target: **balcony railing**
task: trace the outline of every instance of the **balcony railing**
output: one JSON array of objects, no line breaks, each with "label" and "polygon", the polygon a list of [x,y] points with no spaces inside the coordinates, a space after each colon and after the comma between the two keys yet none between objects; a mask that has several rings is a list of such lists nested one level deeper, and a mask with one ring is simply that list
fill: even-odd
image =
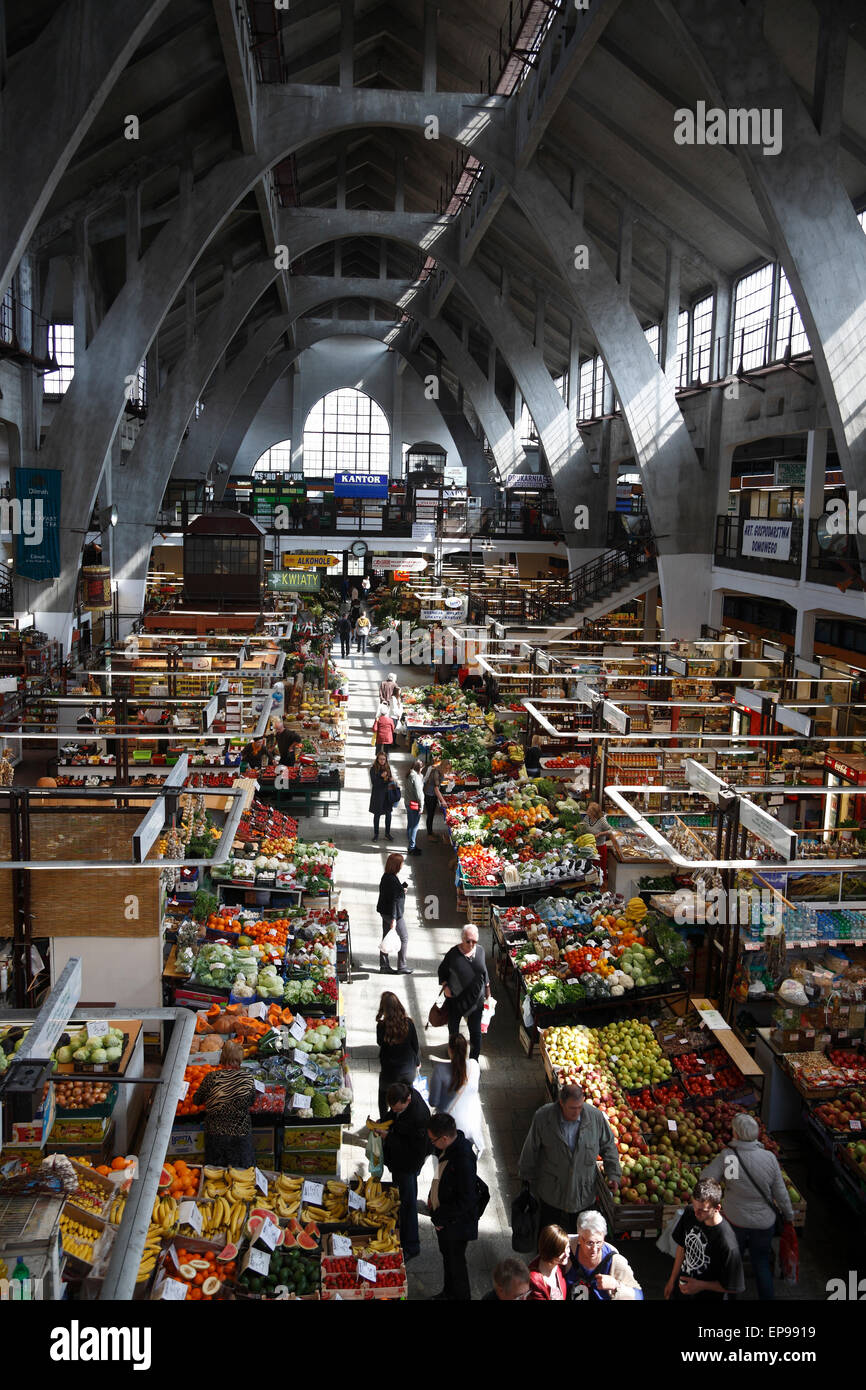
[{"label": "balcony railing", "polygon": [[[758,571],[785,578],[799,578],[801,568],[803,525],[800,519],[745,517],[727,515],[716,516],[715,564],[747,571]],[[747,523],[785,524],[790,526],[790,539],[787,559],[774,558],[767,553],[749,554],[750,545],[746,543],[746,553],[744,553],[744,528]]]}]

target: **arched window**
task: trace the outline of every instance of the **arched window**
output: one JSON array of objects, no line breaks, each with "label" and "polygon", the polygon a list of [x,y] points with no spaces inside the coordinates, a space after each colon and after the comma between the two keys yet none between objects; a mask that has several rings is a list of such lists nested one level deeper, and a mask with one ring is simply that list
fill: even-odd
[{"label": "arched window", "polygon": [[279,443],[274,444],[261,455],[254,466],[253,473],[290,473],[292,469],[292,451],[291,440],[286,439]]},{"label": "arched window", "polygon": [[386,416],[377,403],[364,393],[352,388],[343,388],[325,395],[310,411],[305,425],[303,448],[305,477],[332,477],[336,471],[375,472],[389,473],[390,453],[390,430]]}]

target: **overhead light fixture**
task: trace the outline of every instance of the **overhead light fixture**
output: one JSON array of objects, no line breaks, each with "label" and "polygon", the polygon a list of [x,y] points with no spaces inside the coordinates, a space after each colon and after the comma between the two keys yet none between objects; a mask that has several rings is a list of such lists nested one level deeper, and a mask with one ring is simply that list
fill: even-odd
[{"label": "overhead light fixture", "polygon": [[118,511],[116,506],[112,505],[101,509],[99,515],[99,527],[101,532],[106,530],[109,526],[113,528],[118,524]]}]

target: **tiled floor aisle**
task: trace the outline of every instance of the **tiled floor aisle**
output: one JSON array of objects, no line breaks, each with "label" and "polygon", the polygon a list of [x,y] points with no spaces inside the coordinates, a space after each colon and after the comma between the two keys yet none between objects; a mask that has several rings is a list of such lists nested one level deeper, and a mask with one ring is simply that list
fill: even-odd
[{"label": "tiled floor aisle", "polygon": [[[303,837],[331,836],[340,849],[336,872],[342,891],[341,905],[349,910],[357,971],[353,985],[344,987],[350,1055],[355,1088],[354,1129],[359,1130],[367,1114],[377,1114],[378,1050],[375,1041],[375,1017],[381,992],[387,988],[397,993],[415,1022],[422,1042],[422,1071],[429,1076],[432,1062],[446,1057],[447,1030],[424,1031],[426,1016],[438,993],[437,967],[445,951],[458,940],[466,917],[455,912],[456,897],[450,847],[428,841],[423,823],[417,839],[423,856],[406,859],[401,877],[410,884],[406,913],[413,975],[388,977],[378,974],[378,943],[382,928],[375,910],[379,882],[388,850],[406,851],[406,799],[398,805],[393,824],[394,844],[371,842],[372,819],[368,811],[370,765],[375,754],[370,741],[379,684],[387,672],[372,654],[339,662],[350,682],[349,725],[345,787],[339,816],[301,822]],[[493,1196],[482,1220],[480,1239],[470,1247],[469,1259],[474,1298],[489,1290],[491,1267],[511,1250],[508,1213],[519,1151],[535,1108],[544,1100],[540,1062],[524,1058],[517,1045],[515,1017],[507,1000],[485,1039],[482,1055],[482,1102],[489,1138],[478,1167]],[[422,1255],[410,1264],[410,1298],[423,1299],[441,1289],[441,1263],[430,1221],[421,1217]],[[429,683],[427,668],[397,668],[401,685]],[[404,741],[391,760],[402,781],[411,761]],[[364,1158],[362,1144],[344,1146],[344,1167]],[[434,1170],[430,1160],[419,1178],[419,1195],[426,1196]],[[425,921],[424,912],[438,907],[438,916]],[[482,942],[489,955],[489,933],[482,933]]]}]

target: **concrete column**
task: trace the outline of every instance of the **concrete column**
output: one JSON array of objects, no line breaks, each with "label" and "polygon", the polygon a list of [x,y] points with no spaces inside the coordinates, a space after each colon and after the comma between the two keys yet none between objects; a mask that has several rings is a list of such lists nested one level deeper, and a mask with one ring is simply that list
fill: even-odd
[{"label": "concrete column", "polygon": [[126,231],[125,240],[126,262],[126,278],[130,279],[134,273],[141,254],[141,209],[140,186],[126,192],[125,198]]},{"label": "concrete column", "polygon": [[379,261],[379,277],[385,280],[388,276],[388,244],[387,240],[383,238],[380,242]]},{"label": "concrete column", "polygon": [[184,289],[185,319],[185,344],[188,349],[195,340],[196,332],[196,285],[194,277],[190,277]]},{"label": "concrete column", "polygon": [[293,472],[303,472],[303,436],[306,414],[304,407],[304,397],[303,382],[300,372],[292,375],[292,454]]},{"label": "concrete column", "polygon": [[659,358],[662,368],[666,375],[673,378],[673,384],[676,389],[678,321],[680,306],[680,256],[678,251],[668,247],[666,254],[665,285],[665,305],[660,327],[660,345]]},{"label": "concrete column", "polygon": [[341,0],[341,40],[340,63],[340,88],[344,90],[354,86],[354,0]]},{"label": "concrete column", "polygon": [[87,219],[82,219],[76,223],[74,232],[75,252],[73,264],[73,314],[74,350],[76,366],[87,350],[89,339],[88,290],[88,266]]},{"label": "concrete column", "polygon": [[[334,243],[334,266],[333,273],[335,278],[341,277],[342,273],[342,242],[338,241]],[[336,306],[334,306],[334,311],[336,314]]]},{"label": "concrete column", "polygon": [[405,156],[398,151],[395,155],[394,167],[395,189],[394,212],[404,213],[405,208]]},{"label": "concrete column", "polygon": [[567,402],[571,420],[576,422],[579,402],[580,350],[580,335],[576,321],[572,319],[570,327],[569,356],[568,383],[568,398]]},{"label": "concrete column", "polygon": [[346,168],[346,151],[345,146],[341,146],[337,157],[336,198],[336,206],[338,210],[346,210],[346,183],[347,179]]},{"label": "concrete column", "polygon": [[713,368],[710,379],[720,379],[726,377],[730,369],[730,345],[732,302],[732,283],[730,279],[725,279],[716,284],[713,317],[711,353]]},{"label": "concrete column", "polygon": [[837,146],[842,126],[842,110],[848,37],[845,7],[839,0],[826,0],[820,7],[819,30],[815,69],[813,117],[816,128],[828,146]]},{"label": "concrete column", "polygon": [[438,9],[432,0],[425,0],[424,11],[423,91],[427,93],[435,93],[437,86],[437,43]]},{"label": "concrete column", "polygon": [[570,178],[569,204],[576,217],[582,222],[584,210],[585,177],[581,171],[572,171]]},{"label": "concrete column", "polygon": [[496,367],[497,351],[495,342],[491,339],[488,345],[488,355],[487,376],[488,384],[495,391]]},{"label": "concrete column", "polygon": [[[824,494],[828,440],[828,430],[810,430],[807,435],[806,472],[804,495],[803,538],[800,578],[803,583],[807,581],[810,521],[819,517],[824,512]],[[797,655],[807,655],[797,645]]]},{"label": "concrete column", "polygon": [[805,660],[812,660],[814,656],[815,627],[817,614],[814,610],[805,610],[798,608],[796,617],[794,647],[795,654]]},{"label": "concrete column", "polygon": [[710,595],[710,599],[709,616],[707,621],[709,626],[721,631],[723,627],[725,593],[723,589],[713,589]]},{"label": "concrete column", "polygon": [[655,641],[658,635],[657,610],[659,587],[656,583],[644,594],[644,613],[643,618],[642,641]]},{"label": "concrete column", "polygon": [[392,400],[391,439],[391,460],[390,473],[392,479],[399,479],[402,475],[403,413],[403,375],[399,374],[396,369],[398,358],[396,353],[391,353],[392,371]]},{"label": "concrete column", "polygon": [[543,353],[545,336],[546,295],[541,291],[537,289],[535,301],[534,344],[539,351]]}]

